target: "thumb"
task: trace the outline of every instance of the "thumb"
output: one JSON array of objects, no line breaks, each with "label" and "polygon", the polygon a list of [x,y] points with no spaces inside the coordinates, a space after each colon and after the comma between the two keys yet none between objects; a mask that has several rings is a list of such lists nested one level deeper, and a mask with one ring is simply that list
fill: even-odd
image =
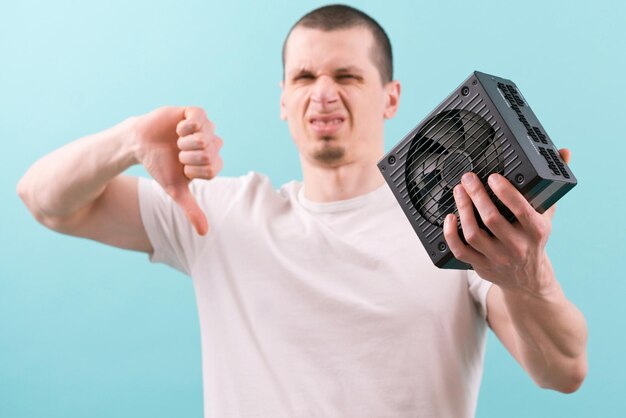
[{"label": "thumb", "polygon": [[563,148],[559,150],[559,152],[566,164],[569,164],[571,156],[571,152],[570,150],[566,148]]},{"label": "thumb", "polygon": [[190,191],[187,184],[178,184],[167,189],[166,191],[172,198],[183,210],[187,218],[196,230],[199,235],[205,235],[208,231],[208,223],[205,215],[193,196]]}]

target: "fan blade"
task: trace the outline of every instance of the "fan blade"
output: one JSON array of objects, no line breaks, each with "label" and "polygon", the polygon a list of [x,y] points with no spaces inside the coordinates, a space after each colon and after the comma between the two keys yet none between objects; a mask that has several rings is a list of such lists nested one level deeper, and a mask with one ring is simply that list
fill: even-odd
[{"label": "fan blade", "polygon": [[480,145],[490,142],[494,134],[492,127],[487,120],[475,113],[462,110],[459,116],[463,126],[464,136],[464,149],[470,152],[475,157],[483,153]]},{"label": "fan blade", "polygon": [[453,193],[453,189],[448,187],[444,187],[439,200],[439,204],[438,217],[440,222],[442,223],[446,216],[450,213],[454,213],[455,203]]},{"label": "fan blade", "polygon": [[440,155],[430,154],[426,156],[426,159],[423,164],[423,173],[426,174],[433,173],[431,172],[435,171],[438,165],[438,162]]},{"label": "fan blade", "polygon": [[417,184],[423,181],[425,176],[431,173],[435,170],[437,166],[437,162],[439,155],[435,154],[426,154],[421,156],[417,160],[410,163],[407,167],[407,173],[408,181],[415,181]]},{"label": "fan blade", "polygon": [[462,145],[463,137],[463,127],[456,111],[439,114],[438,119],[428,131],[424,133],[424,137],[436,142],[441,146],[447,149],[456,148]]},{"label": "fan blade", "polygon": [[444,193],[446,189],[440,182],[434,182],[428,190],[426,196],[423,200],[420,205],[420,211],[424,217],[425,217],[432,223],[439,224],[441,221],[438,215],[440,207],[440,202]]}]

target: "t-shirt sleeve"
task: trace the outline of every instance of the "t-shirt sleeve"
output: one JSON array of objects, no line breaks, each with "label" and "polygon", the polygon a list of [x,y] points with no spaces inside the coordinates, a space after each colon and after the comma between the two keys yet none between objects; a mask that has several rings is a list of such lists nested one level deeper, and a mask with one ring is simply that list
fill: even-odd
[{"label": "t-shirt sleeve", "polygon": [[488,281],[481,278],[476,272],[472,270],[467,270],[467,277],[469,290],[480,314],[485,320],[488,314],[487,307],[487,296],[488,292],[492,285],[492,283]]},{"label": "t-shirt sleeve", "polygon": [[245,181],[250,178],[250,175],[237,178],[216,178],[212,180],[195,180],[190,183],[190,189],[192,194],[205,214],[209,225],[209,232],[204,236],[200,236],[187,219],[183,211],[163,189],[157,182],[151,179],[143,178],[139,179],[138,189],[140,212],[143,224],[154,251],[150,256],[150,261],[157,263],[164,263],[190,276],[197,259],[212,239],[220,223],[237,197],[238,192]]}]

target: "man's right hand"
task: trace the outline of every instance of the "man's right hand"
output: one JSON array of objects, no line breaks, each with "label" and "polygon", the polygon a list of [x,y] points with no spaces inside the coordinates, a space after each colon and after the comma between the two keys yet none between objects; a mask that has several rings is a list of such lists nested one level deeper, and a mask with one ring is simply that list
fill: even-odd
[{"label": "man's right hand", "polygon": [[66,234],[91,239],[118,247],[150,253],[154,250],[145,229],[140,213],[137,178],[121,174],[130,166],[141,163],[153,177],[183,210],[190,222],[200,235],[205,235],[208,229],[207,219],[189,190],[189,182],[195,178],[209,179],[215,177],[222,167],[222,161],[217,153],[223,142],[213,132],[214,128],[202,109],[194,107],[162,107],[142,116],[132,117],[106,130],[78,139],[42,157],[29,168],[17,185],[17,192],[35,218],[50,229]]},{"label": "man's right hand", "polygon": [[136,147],[135,155],[138,163],[142,164],[149,173],[184,211],[190,222],[201,236],[208,232],[208,224],[205,216],[189,190],[189,184],[192,179],[213,179],[224,165],[218,151],[224,142],[214,132],[214,126],[207,118],[203,109],[196,107],[162,107],[142,116],[135,118],[133,135]]}]

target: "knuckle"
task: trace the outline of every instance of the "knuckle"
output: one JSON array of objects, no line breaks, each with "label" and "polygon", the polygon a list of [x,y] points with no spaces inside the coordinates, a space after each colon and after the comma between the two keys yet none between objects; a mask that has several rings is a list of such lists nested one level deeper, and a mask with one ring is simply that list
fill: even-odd
[{"label": "knuckle", "polygon": [[523,222],[527,222],[531,220],[532,218],[532,214],[530,210],[526,208],[524,208],[519,210],[515,214],[515,215],[519,221]]},{"label": "knuckle", "polygon": [[459,211],[464,211],[470,208],[471,205],[470,204],[467,200],[463,199],[457,199],[456,201],[456,205]]},{"label": "knuckle", "polygon": [[197,158],[198,158],[198,163],[201,164],[209,164],[211,160],[209,155],[206,153],[200,153]]},{"label": "knuckle", "polygon": [[551,224],[548,222],[542,222],[538,224],[538,232],[540,237],[542,238],[546,238],[550,235],[551,231]]},{"label": "knuckle", "polygon": [[[526,257],[527,253],[527,251],[525,247],[517,246],[512,249],[511,249],[510,253],[512,258],[512,260],[520,260]],[[513,261],[509,261],[510,264]]]},{"label": "knuckle", "polygon": [[220,172],[223,167],[224,164],[222,159],[220,158],[222,157],[217,156],[216,160],[214,166],[215,164],[216,170],[216,174]]},{"label": "knuckle", "polygon": [[206,119],[206,115],[205,114],[206,124],[206,125],[209,131],[213,132],[215,130],[215,126],[213,122],[207,118]]},{"label": "knuckle", "polygon": [[463,246],[462,246],[454,248],[450,247],[451,250],[454,256],[461,261],[467,261],[468,252],[466,248]]},{"label": "knuckle", "polygon": [[507,251],[510,263],[514,263],[516,259],[519,260],[523,258],[527,255],[528,251],[528,247],[525,241],[521,240],[515,243],[515,244],[510,246]]},{"label": "knuckle", "polygon": [[209,165],[210,166],[205,166],[203,170],[203,175],[205,179],[210,179],[214,177],[215,177],[215,171],[213,167]]},{"label": "knuckle", "polygon": [[185,120],[179,121],[176,127],[176,131],[177,135],[182,136],[183,136],[184,128],[185,124]]},{"label": "knuckle", "polygon": [[195,135],[195,143],[197,147],[202,148],[206,148],[207,146],[207,142],[206,138],[202,135]]},{"label": "knuckle", "polygon": [[510,264],[510,258],[501,254],[495,254],[491,256],[492,263],[496,266],[509,266]]},{"label": "knuckle", "polygon": [[528,231],[531,238],[535,241],[542,241],[547,239],[550,233],[550,226],[542,222],[535,222],[537,223],[532,223]]},{"label": "knuckle", "polygon": [[470,230],[464,231],[464,235],[467,242],[473,245],[478,243],[479,239],[479,233],[477,230],[473,229],[468,229]]},{"label": "knuckle", "polygon": [[500,222],[500,214],[494,209],[490,209],[492,210],[488,210],[486,214],[482,217],[483,222],[488,226],[490,227],[498,225]]}]

